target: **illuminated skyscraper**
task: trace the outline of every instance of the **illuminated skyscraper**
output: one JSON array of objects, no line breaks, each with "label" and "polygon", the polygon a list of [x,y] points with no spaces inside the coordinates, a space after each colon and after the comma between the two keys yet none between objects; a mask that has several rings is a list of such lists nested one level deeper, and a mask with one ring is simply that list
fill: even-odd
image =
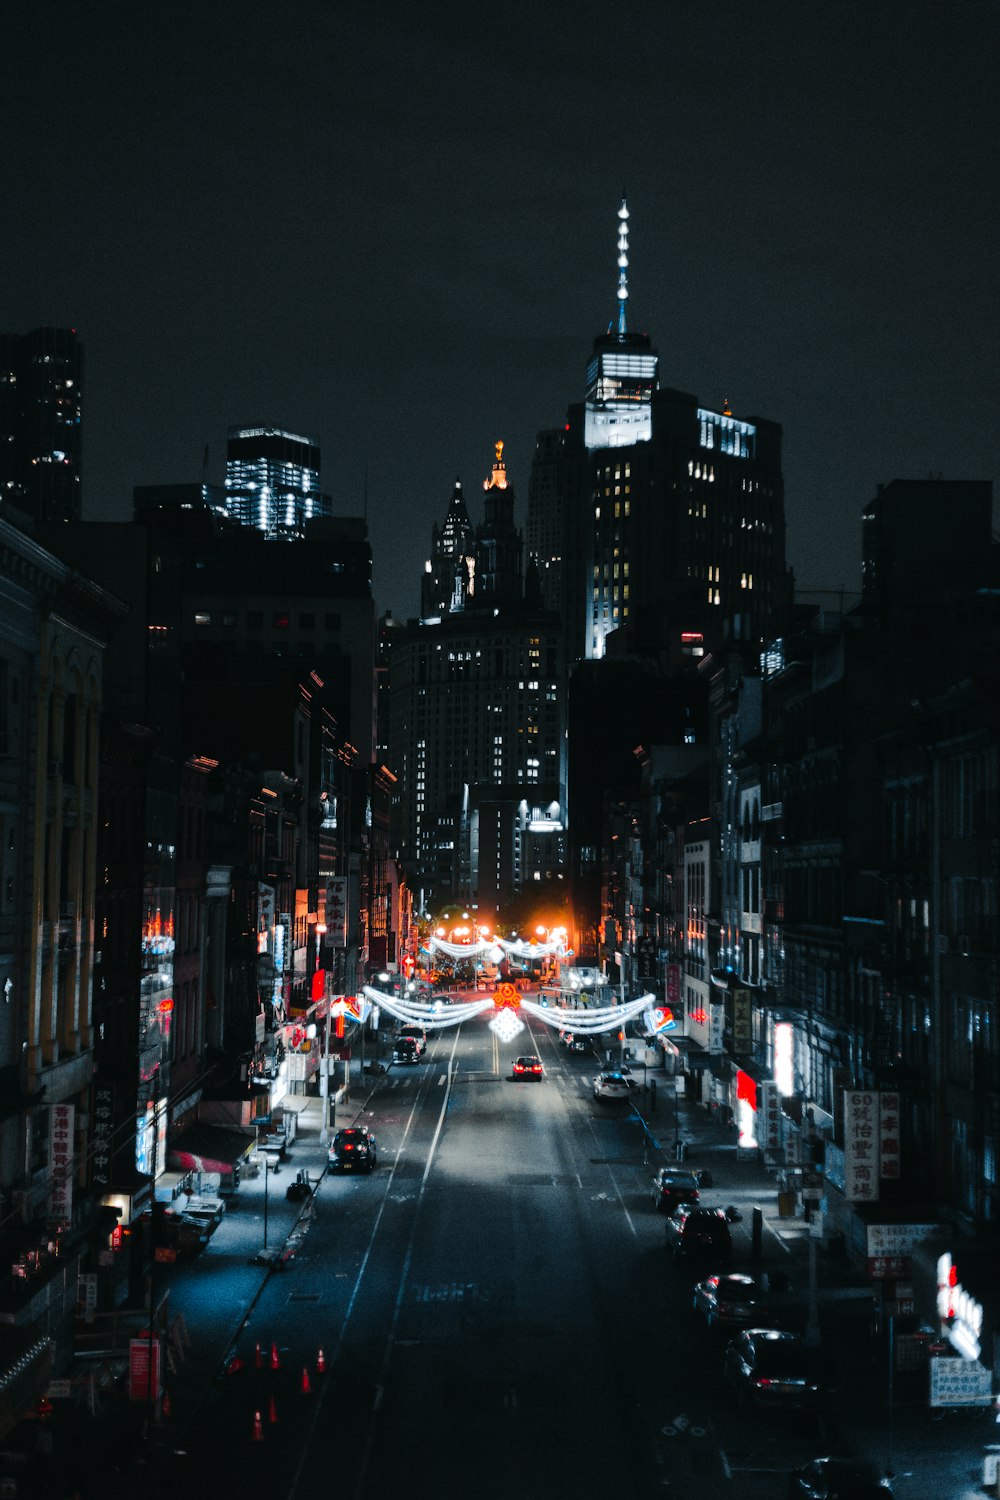
[{"label": "illuminated skyscraper", "polygon": [[0,496],[39,521],[77,520],[81,513],[81,419],[83,376],[83,350],[74,331],[43,326],[25,335],[0,334]]},{"label": "illuminated skyscraper", "polygon": [[561,433],[539,433],[529,489],[528,537],[534,559],[547,586],[546,603],[562,617],[569,661],[633,652],[673,666],[713,649],[738,649],[752,656],[781,626],[791,589],[786,567],[780,425],[761,417],[735,417],[726,399],[715,409],[682,391],[659,386],[660,363],[648,336],[628,329],[629,213],[624,201],[618,211],[618,314],[616,323],[595,340],[587,370],[584,400],[571,406]]},{"label": "illuminated skyscraper", "polygon": [[471,558],[473,529],[464,497],[461,483],[457,478],[442,527],[435,522],[432,529],[431,557],[426,561],[421,587],[421,619],[428,620],[439,618],[461,606],[467,584],[468,563]]},{"label": "illuminated skyscraper", "polygon": [[320,449],[318,439],[293,433],[273,426],[230,427],[228,436],[225,484],[230,515],[242,523],[264,532],[270,539],[297,539],[303,537],[305,523],[313,517],[332,515],[332,498],[320,492]]}]

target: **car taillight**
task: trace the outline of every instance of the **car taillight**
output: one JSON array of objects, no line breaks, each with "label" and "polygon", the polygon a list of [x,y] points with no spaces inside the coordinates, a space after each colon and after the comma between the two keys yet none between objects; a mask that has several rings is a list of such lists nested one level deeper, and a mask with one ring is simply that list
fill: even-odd
[{"label": "car taillight", "polygon": [[757,1389],[765,1389],[771,1386],[772,1382],[769,1378],[763,1377],[758,1377],[753,1383]]}]

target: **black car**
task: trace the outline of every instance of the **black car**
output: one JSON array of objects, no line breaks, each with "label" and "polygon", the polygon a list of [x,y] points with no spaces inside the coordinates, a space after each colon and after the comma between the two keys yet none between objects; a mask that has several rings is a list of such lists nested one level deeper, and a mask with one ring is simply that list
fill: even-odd
[{"label": "black car", "polygon": [[693,1310],[703,1314],[709,1326],[717,1325],[743,1327],[764,1322],[771,1316],[765,1300],[766,1292],[760,1278],[736,1273],[713,1275],[697,1283],[693,1290]]},{"label": "black car", "polygon": [[822,1392],[815,1356],[800,1334],[768,1328],[748,1328],[727,1346],[724,1367],[725,1376],[742,1403],[773,1410],[814,1410],[819,1406]]},{"label": "black car", "polygon": [[676,1259],[699,1259],[722,1269],[728,1268],[732,1260],[732,1239],[726,1215],[721,1209],[708,1209],[682,1203],[665,1221],[667,1251]]},{"label": "black car", "polygon": [[889,1479],[882,1476],[876,1465],[866,1460],[841,1457],[826,1457],[817,1459],[792,1471],[788,1493],[791,1500],[892,1500],[893,1491]]},{"label": "black car", "polygon": [[396,1063],[418,1063],[420,1059],[420,1051],[417,1039],[407,1036],[400,1036],[395,1039],[393,1044],[392,1061]]},{"label": "black car", "polygon": [[659,1211],[671,1212],[681,1204],[698,1204],[700,1195],[699,1179],[693,1172],[664,1167],[657,1172],[651,1182],[653,1207]]},{"label": "black car", "polygon": [[414,1040],[417,1045],[418,1055],[422,1056],[426,1050],[427,1046],[426,1030],[418,1025],[408,1024],[400,1027],[397,1032],[397,1039],[410,1038]]},{"label": "black car", "polygon": [[369,1173],[377,1166],[377,1145],[375,1137],[367,1127],[357,1126],[337,1130],[328,1152],[328,1160],[331,1167],[344,1171],[353,1170],[362,1170]]}]

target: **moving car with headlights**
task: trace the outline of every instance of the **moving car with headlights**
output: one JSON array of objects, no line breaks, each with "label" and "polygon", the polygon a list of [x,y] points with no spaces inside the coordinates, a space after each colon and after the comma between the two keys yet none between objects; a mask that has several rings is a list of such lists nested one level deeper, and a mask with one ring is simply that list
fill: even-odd
[{"label": "moving car with headlights", "polygon": [[399,1036],[394,1039],[392,1057],[392,1063],[418,1063],[420,1059],[420,1053],[417,1040],[413,1037]]},{"label": "moving car with headlights", "polygon": [[791,1471],[788,1494],[791,1500],[892,1500],[893,1491],[889,1479],[882,1476],[875,1464],[863,1459],[843,1457],[826,1457],[816,1459]]},{"label": "moving car with headlights", "polygon": [[627,1099],[635,1086],[634,1081],[618,1070],[608,1069],[603,1071],[593,1079],[593,1098],[599,1101],[614,1101]]},{"label": "moving car with headlights", "polygon": [[725,1376],[741,1403],[774,1410],[814,1410],[819,1406],[822,1394],[815,1357],[800,1334],[768,1328],[753,1327],[746,1330],[727,1346],[724,1364]]},{"label": "moving car with headlights", "polygon": [[567,1030],[563,1030],[559,1032],[560,1043],[570,1052],[575,1053],[589,1053],[592,1049],[592,1043],[589,1037]]},{"label": "moving car with headlights", "polygon": [[693,1309],[704,1316],[709,1326],[743,1327],[769,1322],[770,1312],[764,1299],[765,1289],[760,1278],[737,1273],[710,1276],[696,1284],[693,1290]]},{"label": "moving car with headlights", "polygon": [[512,1078],[517,1081],[527,1079],[541,1081],[543,1074],[543,1066],[540,1059],[533,1055],[526,1055],[515,1058],[512,1068]]},{"label": "moving car with headlights", "polygon": [[686,1259],[709,1261],[715,1267],[726,1270],[732,1262],[732,1239],[726,1215],[721,1209],[709,1209],[683,1203],[677,1207],[665,1222],[667,1250],[675,1260]]},{"label": "moving car with headlights", "polygon": [[659,1170],[652,1179],[652,1199],[654,1208],[660,1211],[672,1212],[680,1204],[698,1204],[700,1196],[700,1186],[699,1179],[693,1172],[664,1167]]},{"label": "moving car with headlights", "polygon": [[341,1129],[336,1132],[328,1152],[328,1160],[331,1167],[342,1171],[361,1170],[369,1173],[377,1166],[377,1142],[371,1131],[363,1125]]}]

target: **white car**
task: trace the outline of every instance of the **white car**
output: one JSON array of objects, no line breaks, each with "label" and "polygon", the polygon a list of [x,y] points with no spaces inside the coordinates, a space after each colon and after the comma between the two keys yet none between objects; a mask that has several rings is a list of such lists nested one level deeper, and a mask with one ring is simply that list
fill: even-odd
[{"label": "white car", "polygon": [[593,1081],[593,1096],[595,1100],[618,1100],[627,1099],[636,1085],[633,1079],[617,1070],[605,1069]]}]

